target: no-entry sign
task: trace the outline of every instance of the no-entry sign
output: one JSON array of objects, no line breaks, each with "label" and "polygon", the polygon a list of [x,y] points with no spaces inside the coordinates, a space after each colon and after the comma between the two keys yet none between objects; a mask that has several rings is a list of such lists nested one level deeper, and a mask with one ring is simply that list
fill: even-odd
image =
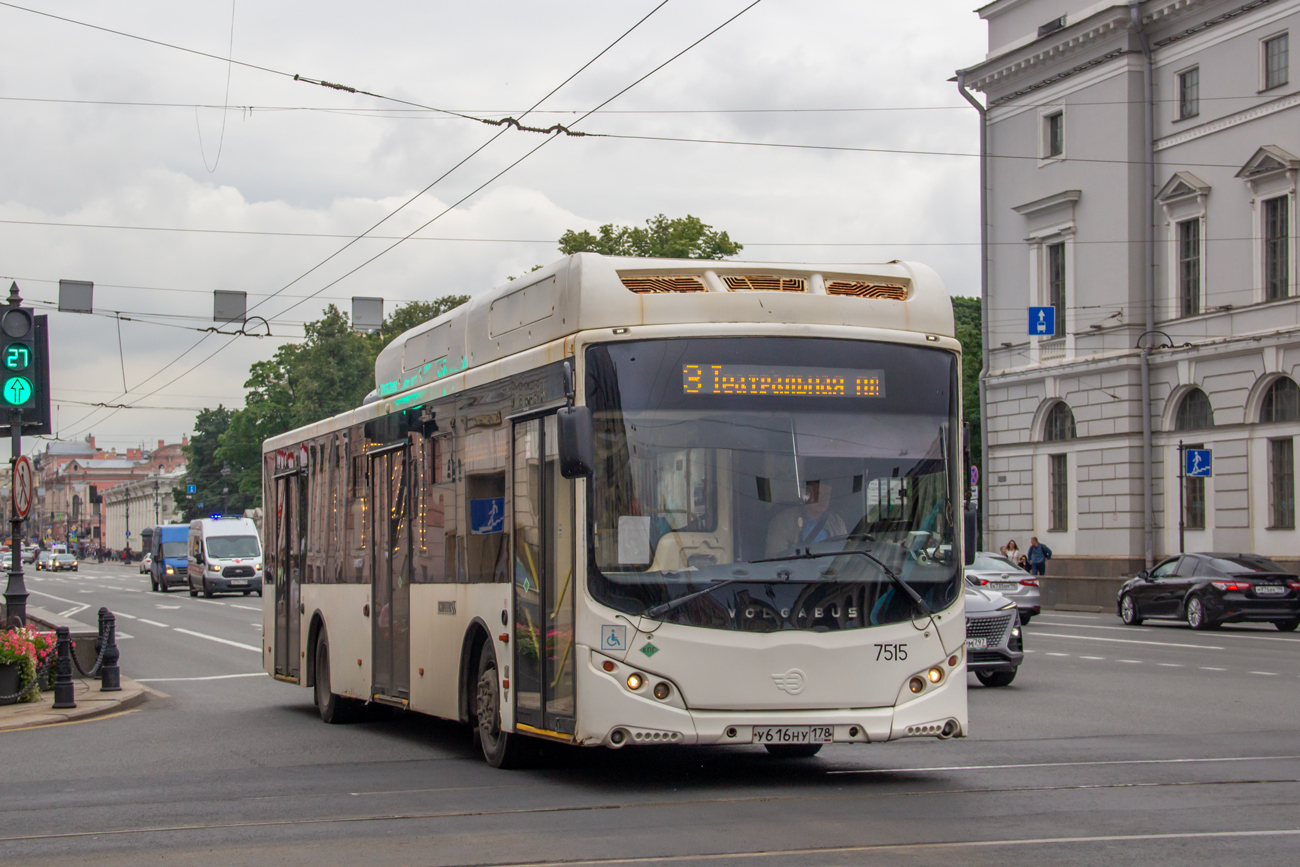
[{"label": "no-entry sign", "polygon": [[13,469],[12,490],[12,503],[14,511],[22,518],[26,518],[30,511],[32,503],[34,487],[33,469],[30,459],[26,456],[19,456],[15,461]]}]

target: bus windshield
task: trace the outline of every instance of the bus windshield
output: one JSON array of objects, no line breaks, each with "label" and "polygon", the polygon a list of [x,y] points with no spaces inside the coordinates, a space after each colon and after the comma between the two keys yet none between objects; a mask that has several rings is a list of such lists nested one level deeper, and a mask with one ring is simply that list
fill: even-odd
[{"label": "bus windshield", "polygon": [[253,536],[208,536],[205,541],[209,558],[221,559],[244,558],[255,558],[261,556],[261,552],[257,537]]},{"label": "bus windshield", "polygon": [[596,459],[590,499],[589,590],[597,601],[624,612],[690,625],[751,631],[858,628],[908,620],[925,608],[936,612],[956,602],[958,588],[954,538],[958,474],[955,442],[958,359],[949,351],[888,343],[806,338],[746,337],[640,341],[594,346],[587,351],[587,401],[593,413]]}]

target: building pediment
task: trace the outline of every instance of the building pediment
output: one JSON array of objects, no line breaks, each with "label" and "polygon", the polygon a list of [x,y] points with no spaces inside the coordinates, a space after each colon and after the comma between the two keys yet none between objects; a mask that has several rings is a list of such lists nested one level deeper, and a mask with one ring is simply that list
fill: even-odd
[{"label": "building pediment", "polygon": [[1275,145],[1267,145],[1258,149],[1238,172],[1235,177],[1246,179],[1254,179],[1277,173],[1300,168],[1300,158]]},{"label": "building pediment", "polygon": [[1189,197],[1208,194],[1211,186],[1189,172],[1180,171],[1175,173],[1157,194],[1157,200],[1166,203],[1172,202]]},{"label": "building pediment", "polygon": [[1074,205],[1081,197],[1081,190],[1068,190],[1029,202],[1012,208],[1016,213],[1026,217],[1035,217],[1056,209],[1068,209],[1072,211]]}]

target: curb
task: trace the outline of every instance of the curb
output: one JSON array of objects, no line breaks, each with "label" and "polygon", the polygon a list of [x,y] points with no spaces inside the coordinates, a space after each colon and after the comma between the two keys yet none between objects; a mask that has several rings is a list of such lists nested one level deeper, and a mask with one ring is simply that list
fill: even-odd
[{"label": "curb", "polygon": [[138,707],[147,699],[149,691],[146,686],[126,677],[120,677],[122,691],[104,693],[99,691],[97,681],[80,679],[74,681],[74,697],[77,707],[67,709],[53,709],[53,692],[43,692],[41,702],[10,705],[0,708],[0,732],[90,720],[94,718],[125,711]]}]

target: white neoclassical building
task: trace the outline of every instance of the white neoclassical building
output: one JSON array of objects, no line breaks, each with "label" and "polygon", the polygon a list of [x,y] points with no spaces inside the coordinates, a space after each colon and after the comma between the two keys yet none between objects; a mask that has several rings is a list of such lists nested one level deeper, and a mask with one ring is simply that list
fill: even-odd
[{"label": "white neoclassical building", "polygon": [[[987,255],[985,411],[987,534],[995,544],[1036,535],[1054,549],[1057,574],[1118,575],[1180,549],[1180,517],[1186,550],[1252,551],[1297,565],[1300,555],[1295,506],[1296,438],[1300,433],[1300,289],[1297,277],[1297,176],[1300,171],[1300,77],[1290,49],[1300,30],[1300,0],[1149,0],[1130,3],[1077,0],[995,0],[977,11],[989,24],[987,59],[959,72],[959,84],[984,105]],[[1178,443],[1213,450],[1213,477],[1180,480]],[[1053,307],[1055,329],[1031,334],[1030,307]]]},{"label": "white neoclassical building", "polygon": [[140,552],[140,532],[143,528],[179,521],[180,513],[175,507],[173,495],[176,485],[184,483],[185,471],[184,467],[171,473],[154,474],[108,488],[103,494],[105,514],[104,544],[113,550],[121,550],[129,546],[136,554]]}]

